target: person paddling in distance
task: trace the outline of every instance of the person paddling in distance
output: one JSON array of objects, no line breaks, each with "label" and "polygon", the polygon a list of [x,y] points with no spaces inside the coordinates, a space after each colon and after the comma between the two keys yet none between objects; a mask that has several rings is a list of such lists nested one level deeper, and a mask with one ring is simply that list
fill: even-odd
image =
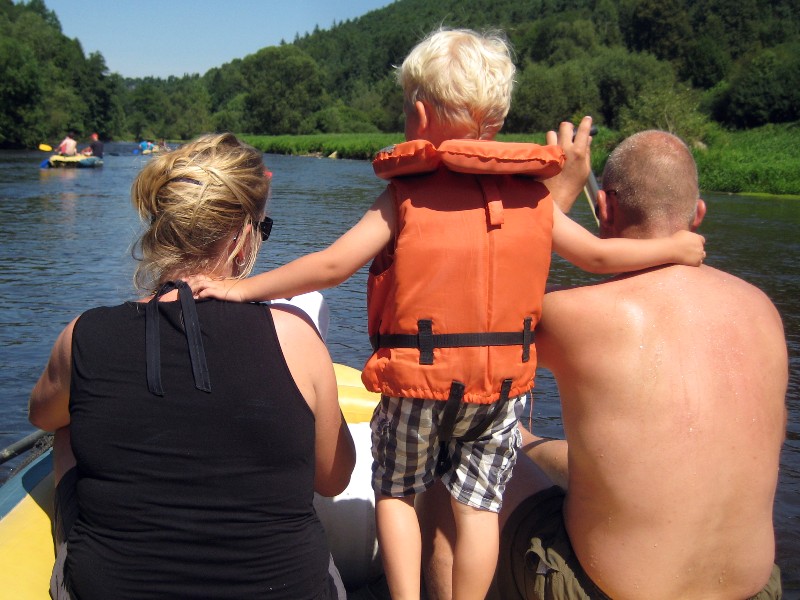
[{"label": "person paddling in distance", "polygon": [[98,158],[103,158],[104,154],[104,144],[99,139],[99,135],[96,133],[92,133],[90,137],[91,141],[89,146],[85,147],[80,153],[87,156],[94,156]]},{"label": "person paddling in distance", "polygon": [[36,427],[56,432],[54,460],[57,558],[50,587],[53,599],[164,598],[260,598],[313,599],[345,599],[346,595],[313,504],[314,492],[331,497],[345,490],[355,463],[355,447],[340,409],[332,361],[316,330],[298,315],[279,307],[211,301],[195,302],[182,279],[193,274],[244,278],[251,270],[272,223],[264,214],[270,184],[259,152],[230,134],[205,135],[146,163],[134,182],[130,197],[145,226],[138,248],[137,288],[151,293],[139,301],[89,310],[70,323],[57,339],[47,366],[30,396],[29,419]]},{"label": "person paddling in distance", "polygon": [[492,578],[498,551],[498,512],[520,440],[516,424],[533,383],[536,361],[532,332],[539,318],[552,249],[580,267],[595,272],[616,272],[675,262],[698,265],[703,257],[703,238],[687,231],[662,240],[600,240],[554,208],[553,197],[535,176],[553,176],[553,190],[563,190],[558,174],[566,157],[565,176],[586,179],[591,118],[582,119],[573,143],[573,125],[565,123],[559,129],[560,147],[493,142],[509,110],[514,70],[508,45],[502,34],[443,29],[434,32],[414,47],[397,72],[403,90],[406,142],[380,153],[374,165],[377,173],[391,182],[359,222],[329,247],[243,281],[189,278],[196,296],[244,301],[276,298],[336,286],[372,259],[368,287],[369,332],[375,349],[361,375],[366,387],[383,395],[373,417],[373,482],[379,543],[390,592],[395,600],[420,597],[421,541],[413,497],[441,478],[450,491],[457,527],[453,581],[455,598],[483,598]]},{"label": "person paddling in distance", "polygon": [[57,148],[58,154],[64,156],[75,156],[77,153],[77,141],[73,138],[75,138],[75,132],[69,131],[66,136],[59,144]]}]

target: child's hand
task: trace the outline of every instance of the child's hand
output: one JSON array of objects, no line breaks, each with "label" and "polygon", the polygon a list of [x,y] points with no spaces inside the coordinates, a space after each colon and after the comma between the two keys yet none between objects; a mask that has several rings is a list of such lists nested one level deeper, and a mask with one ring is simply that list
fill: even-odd
[{"label": "child's hand", "polygon": [[676,250],[676,258],[675,263],[691,266],[700,266],[706,256],[704,249],[705,238],[698,234],[685,230],[681,230],[671,235],[670,239],[674,241]]},{"label": "child's hand", "polygon": [[212,279],[206,276],[200,275],[195,275],[186,278],[186,281],[192,290],[194,297],[198,299],[205,298],[215,298],[221,300],[240,302],[245,302],[249,301],[244,294],[244,287],[241,279],[232,278],[222,279]]},{"label": "child's hand", "polygon": [[591,117],[586,116],[581,121],[578,127],[574,128],[572,124],[566,121],[561,123],[558,132],[550,131],[546,133],[546,144],[551,145],[559,145],[564,151],[566,158],[562,171],[557,175],[544,181],[553,198],[554,202],[567,214],[575,200],[581,193],[591,169],[590,160],[591,129],[592,123]]}]

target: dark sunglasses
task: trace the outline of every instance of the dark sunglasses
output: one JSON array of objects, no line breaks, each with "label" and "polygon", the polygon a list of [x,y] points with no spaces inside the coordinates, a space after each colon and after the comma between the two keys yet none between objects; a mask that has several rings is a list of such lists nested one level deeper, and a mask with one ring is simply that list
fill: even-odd
[{"label": "dark sunglasses", "polygon": [[273,219],[265,216],[263,220],[259,222],[255,222],[253,225],[256,230],[260,231],[262,241],[267,241],[270,235],[272,229],[273,223]]}]

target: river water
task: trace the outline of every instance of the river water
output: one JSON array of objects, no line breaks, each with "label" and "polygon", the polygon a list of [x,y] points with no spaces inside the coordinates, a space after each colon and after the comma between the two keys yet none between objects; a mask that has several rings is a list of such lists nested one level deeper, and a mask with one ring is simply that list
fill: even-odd
[{"label": "river water", "polygon": [[[4,383],[0,392],[0,449],[34,430],[26,419],[27,397],[46,362],[54,340],[67,322],[87,308],[133,298],[131,245],[139,231],[139,223],[129,201],[129,186],[147,158],[133,154],[134,144],[107,144],[103,169],[71,170],[37,168],[46,155],[20,151],[0,151],[0,369]],[[704,194],[709,213],[701,229],[707,240],[707,264],[730,272],[763,289],[781,311],[790,353],[790,382],[787,397],[789,420],[775,507],[778,556],[787,598],[800,597],[800,263],[800,200]],[[269,269],[329,244],[359,219],[383,187],[366,162],[268,155],[266,160],[275,177],[269,212],[276,222],[269,242],[262,248],[257,270]],[[324,293],[332,309],[328,345],[334,361],[360,368],[370,352],[366,332],[366,268],[345,283]],[[555,384],[547,371],[538,372],[533,427],[542,435],[558,436],[562,434]],[[564,284],[592,281],[588,276],[557,259],[549,281]],[[585,203],[577,203],[572,216],[591,229],[594,223]],[[6,479],[17,461],[0,465],[0,482]]]}]

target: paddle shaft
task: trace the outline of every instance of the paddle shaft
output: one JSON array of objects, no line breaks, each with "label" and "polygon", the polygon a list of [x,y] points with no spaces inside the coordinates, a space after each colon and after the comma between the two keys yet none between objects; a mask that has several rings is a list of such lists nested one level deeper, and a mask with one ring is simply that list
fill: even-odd
[{"label": "paddle shaft", "polygon": [[590,170],[589,175],[583,189],[597,225],[599,226],[599,218],[597,204],[597,193],[599,190],[599,185],[593,171]]}]

